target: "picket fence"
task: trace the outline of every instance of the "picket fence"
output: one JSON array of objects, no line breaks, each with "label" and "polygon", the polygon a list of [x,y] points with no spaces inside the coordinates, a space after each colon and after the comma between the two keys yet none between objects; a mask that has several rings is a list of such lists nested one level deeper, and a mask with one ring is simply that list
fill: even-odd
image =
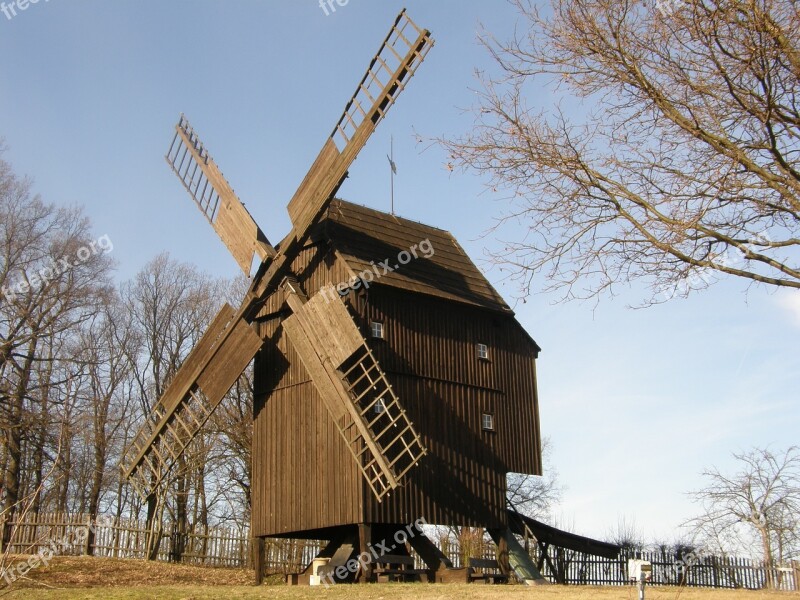
[{"label": "picket fence", "polygon": [[[765,589],[770,579],[777,590],[800,591],[800,560],[768,570],[763,563],[746,558],[702,555],[681,561],[671,554],[662,552],[623,552],[618,559],[610,559],[559,549],[550,552],[548,561],[542,559],[534,543],[531,547],[531,556],[536,563],[542,563],[542,574],[551,581],[577,585],[630,585],[627,570],[627,558],[642,558],[653,563],[650,585],[681,585],[712,588]],[[95,520],[83,515],[49,514],[28,515],[8,525],[13,535],[5,548],[0,547],[0,551],[15,554],[36,554],[49,548],[57,554],[64,555],[143,559],[146,553],[147,528],[144,521],[121,518],[101,517]],[[247,528],[214,527],[207,530],[182,532],[175,529],[164,530],[158,560],[216,567],[252,568],[252,545]],[[320,541],[288,540],[267,540],[265,562],[266,573],[283,574],[301,572],[320,550]],[[464,562],[459,548],[451,543],[443,549],[456,567]],[[494,544],[487,543],[473,550],[474,555],[486,558],[495,558]],[[0,519],[0,531],[7,525]]]},{"label": "picket fence", "polygon": [[[28,514],[23,519],[7,524],[13,533],[5,549],[0,546],[0,553],[7,551],[13,554],[34,554],[51,549],[58,555],[110,557],[117,558],[146,558],[147,527],[145,521],[121,518],[100,517],[94,520],[84,515],[46,514]],[[194,530],[182,532],[173,527],[163,532],[157,560],[217,567],[231,567],[246,568],[252,566],[251,540],[247,529],[228,527],[213,527],[206,530]],[[287,573],[302,570],[318,552],[320,546],[297,540],[273,540],[267,544],[266,568],[273,573]],[[0,529],[7,525],[0,519]]]},{"label": "picket fence", "polygon": [[[598,585],[631,585],[627,567],[628,558],[639,558],[651,562],[652,568],[649,585],[741,589],[759,590],[767,588],[770,580],[775,589],[794,591],[800,590],[800,562],[794,560],[783,566],[775,566],[768,570],[763,562],[741,557],[704,555],[694,556],[690,555],[682,560],[672,554],[659,552],[622,552],[617,560],[570,552],[558,551],[551,558],[552,567],[545,562],[543,566],[543,574],[552,581],[565,581],[569,584]],[[536,561],[538,554],[533,553]]]}]

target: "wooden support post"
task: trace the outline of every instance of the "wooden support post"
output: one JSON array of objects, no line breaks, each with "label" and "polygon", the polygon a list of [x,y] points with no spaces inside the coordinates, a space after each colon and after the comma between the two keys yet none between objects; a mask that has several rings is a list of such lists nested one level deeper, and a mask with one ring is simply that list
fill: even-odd
[{"label": "wooden support post", "polygon": [[511,569],[509,561],[509,552],[508,543],[505,538],[500,538],[497,544],[496,555],[498,566],[503,575],[510,576],[511,574]]},{"label": "wooden support post", "polygon": [[409,538],[409,542],[413,548],[426,564],[429,569],[435,572],[441,568],[452,569],[453,565],[450,559],[431,541],[422,532],[418,532],[414,536]]},{"label": "wooden support post", "polygon": [[253,560],[255,575],[255,585],[263,585],[265,567],[265,550],[266,546],[264,537],[255,537],[253,541]]},{"label": "wooden support post", "polygon": [[792,560],[791,565],[793,569],[794,584],[793,589],[800,592],[800,560]]},{"label": "wooden support post", "polygon": [[[370,549],[371,541],[371,535],[372,529],[370,524],[359,524],[358,528],[359,534],[359,552],[361,556],[368,556],[372,557]],[[361,566],[360,583],[370,583],[373,579],[373,566],[371,560],[362,561]]]},{"label": "wooden support post", "polygon": [[94,529],[92,521],[92,516],[88,515],[86,518],[86,523],[85,525],[86,529],[85,533],[86,533],[85,537],[83,541],[82,556],[93,556],[94,536]]}]

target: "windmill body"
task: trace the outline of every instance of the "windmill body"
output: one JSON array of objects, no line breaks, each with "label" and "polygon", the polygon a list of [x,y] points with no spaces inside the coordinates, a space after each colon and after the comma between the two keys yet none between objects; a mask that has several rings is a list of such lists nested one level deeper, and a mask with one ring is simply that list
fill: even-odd
[{"label": "windmill body", "polygon": [[[495,528],[506,524],[506,473],[511,472],[541,474],[535,359],[540,349],[514,318],[513,313],[448,232],[335,199],[293,265],[301,286],[308,291],[348,282],[347,295],[329,301],[345,303],[422,440],[427,453],[406,476],[404,484],[378,501],[352,463],[346,445],[317,397],[317,390],[281,326],[287,312],[282,291],[271,295],[256,320],[260,337],[271,340],[255,358],[253,525],[255,535],[331,539],[331,528],[362,523],[401,525],[423,518],[429,523]],[[429,256],[420,256],[398,267],[398,255],[425,240]],[[358,277],[380,261],[394,269],[369,283]],[[479,344],[486,348],[486,357],[479,356]],[[492,419],[491,429],[484,422],[485,415]]]},{"label": "windmill body", "polygon": [[[334,129],[287,207],[294,229],[274,247],[235,194],[186,118],[182,116],[165,159],[247,276],[254,261],[260,265],[238,310],[225,304],[165,390],[123,457],[121,468],[131,484],[148,503],[148,519],[154,523],[159,494],[180,457],[247,366],[255,358],[252,515],[257,580],[263,575],[264,539],[274,536],[330,540],[321,553],[329,576],[337,581],[372,580],[381,575],[442,580],[452,565],[421,533],[409,541],[427,566],[416,570],[405,544],[396,545],[373,566],[363,565],[355,571],[337,568],[412,522],[485,527],[530,580],[537,571],[509,531],[513,518],[506,506],[506,473],[542,474],[535,366],[539,348],[519,324],[509,308],[448,232],[334,199],[353,161],[434,45],[429,32],[416,26],[403,10],[397,18]],[[157,553],[159,533],[153,524],[151,554]],[[306,570],[297,580],[323,575]]]}]

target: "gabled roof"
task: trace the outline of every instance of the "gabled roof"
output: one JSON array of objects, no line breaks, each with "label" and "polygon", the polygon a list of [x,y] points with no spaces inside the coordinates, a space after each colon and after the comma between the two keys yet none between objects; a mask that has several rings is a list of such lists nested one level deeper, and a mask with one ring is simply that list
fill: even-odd
[{"label": "gabled roof", "polygon": [[[471,260],[452,235],[446,231],[335,198],[329,206],[325,220],[321,222],[322,233],[355,274],[376,269],[382,275],[373,282],[477,306],[510,314],[514,313]],[[399,265],[398,254],[417,247],[417,256],[404,265]],[[429,239],[433,251],[427,259],[419,245]],[[385,274],[379,263],[387,263],[393,270]]]}]

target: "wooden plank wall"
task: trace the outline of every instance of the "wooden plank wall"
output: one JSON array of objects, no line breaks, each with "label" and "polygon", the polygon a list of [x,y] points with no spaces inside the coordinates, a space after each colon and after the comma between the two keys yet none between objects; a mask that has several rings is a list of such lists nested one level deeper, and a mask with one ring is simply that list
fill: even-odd
[{"label": "wooden plank wall", "polygon": [[[267,343],[256,359],[253,456],[252,519],[254,536],[279,535],[291,532],[359,522],[362,511],[361,475],[300,360],[279,327],[281,317],[274,314],[283,306],[283,293],[277,292],[265,304],[258,327],[262,336],[274,340],[274,344]],[[307,293],[312,296],[324,284],[345,280],[349,275],[324,248],[309,247],[301,252],[292,266]]]},{"label": "wooden plank wall", "polygon": [[[383,321],[385,340],[370,340],[375,354],[394,386],[402,403],[417,426],[430,453],[416,470],[410,471],[408,485],[380,504],[366,497],[366,519],[370,522],[393,522],[412,521],[422,516],[431,523],[494,526],[505,523],[506,472],[541,473],[534,359],[536,349],[512,317],[396,289],[375,286],[361,302],[365,325],[372,320]],[[494,413],[496,432],[482,431],[481,416],[484,412]],[[489,346],[489,361],[477,359],[476,345],[479,341]]]},{"label": "wooden plank wall", "polygon": [[[284,299],[278,292],[263,306],[260,334],[276,338],[277,347],[288,354],[290,364],[268,343],[256,362],[256,409],[254,439],[253,526],[255,535],[272,535],[357,522],[411,522],[423,516],[429,523],[496,526],[505,522],[506,472],[541,473],[540,441],[534,359],[537,349],[512,316],[374,284],[366,293],[353,294],[348,298],[366,337],[371,319],[383,322],[386,340],[369,342],[430,452],[409,474],[407,484],[377,504],[349,456],[298,358],[280,333],[278,311]],[[334,252],[307,248],[294,263],[295,273],[309,296],[325,284],[346,281],[352,274]],[[493,412],[497,431],[482,432],[481,413]],[[476,343],[488,344],[490,361],[477,359]]]},{"label": "wooden plank wall", "polygon": [[[365,322],[375,320],[384,322],[385,341],[371,340],[373,351],[387,374],[397,377],[418,377],[432,385],[447,386],[443,401],[456,403],[463,402],[465,393],[478,395],[484,408],[494,408],[497,432],[495,436],[481,434],[481,438],[492,448],[508,471],[541,475],[540,439],[535,367],[535,348],[513,317],[491,313],[472,307],[433,299],[423,295],[404,293],[391,288],[372,288],[365,303]],[[474,402],[454,410],[473,432],[481,432],[480,412]],[[488,344],[489,361],[477,359],[476,346],[478,342]]]}]

